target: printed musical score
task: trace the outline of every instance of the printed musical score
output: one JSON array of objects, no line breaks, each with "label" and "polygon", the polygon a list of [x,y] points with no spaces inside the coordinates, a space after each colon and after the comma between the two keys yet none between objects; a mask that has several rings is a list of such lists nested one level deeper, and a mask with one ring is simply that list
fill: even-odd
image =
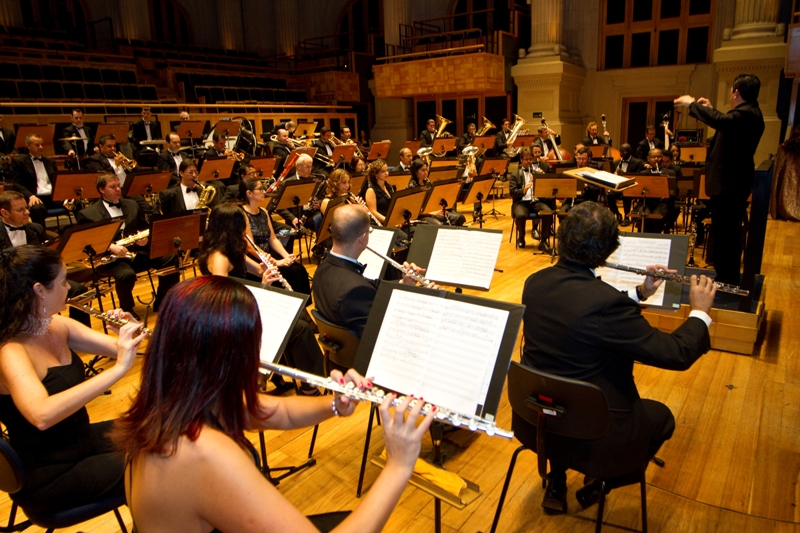
[{"label": "printed musical score", "polygon": [[449,285],[479,287],[488,290],[490,287],[502,239],[502,233],[475,230],[471,231],[440,229],[437,234],[430,261],[425,276],[434,281]]},{"label": "printed musical score", "polygon": [[484,403],[509,315],[508,311],[414,292],[395,290],[391,296],[366,375],[374,377],[376,385],[406,394],[422,397],[428,402],[464,414],[474,414]]},{"label": "printed musical score", "polygon": [[291,331],[294,320],[297,316],[303,303],[303,299],[280,291],[273,291],[245,285],[245,286],[255,297],[259,310],[261,322],[263,323],[260,356],[260,360],[265,362],[276,363],[281,355],[280,348],[286,335]]},{"label": "printed musical score", "polygon": [[[369,237],[369,246],[386,255],[389,255],[395,240],[395,232],[390,230],[377,228],[372,228]],[[366,265],[363,275],[366,278],[374,280],[380,276],[384,261],[370,250],[366,249],[359,256],[358,261]]]},{"label": "printed musical score", "polygon": [[[644,269],[648,266],[657,264],[668,265],[671,246],[671,241],[667,239],[632,237],[621,237],[619,248],[608,258],[608,262]],[[601,276],[603,280],[621,291],[626,291],[643,283],[643,277],[637,274],[602,267],[597,270],[597,274]],[[664,301],[665,283],[662,283],[654,295],[647,299],[647,305],[662,306]]]}]

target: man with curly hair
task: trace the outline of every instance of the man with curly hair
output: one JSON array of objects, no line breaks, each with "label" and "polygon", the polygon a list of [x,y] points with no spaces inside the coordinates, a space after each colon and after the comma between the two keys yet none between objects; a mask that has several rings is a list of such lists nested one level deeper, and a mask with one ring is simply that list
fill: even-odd
[{"label": "man with curly hair", "polygon": [[[634,361],[664,369],[686,370],[711,347],[708,328],[711,322],[709,314],[716,288],[709,278],[692,276],[689,318],[671,334],[660,331],[649,324],[640,311],[639,302],[654,294],[661,282],[648,275],[642,284],[627,292],[621,292],[596,277],[595,271],[619,245],[619,233],[614,215],[606,208],[594,202],[584,202],[571,210],[558,230],[559,263],[532,274],[526,281],[523,292],[525,341],[522,364],[550,374],[593,383],[604,391],[611,411],[611,423],[606,435],[596,440],[582,440],[546,435],[550,470],[543,505],[548,512],[566,512],[566,469],[571,468],[587,475],[586,485],[575,494],[584,509],[600,499],[600,484],[594,478],[605,478],[607,490],[630,483],[631,476],[640,476],[642,469],[675,430],[674,418],[667,406],[655,401],[640,398],[633,377]],[[522,423],[514,416],[512,423],[516,438],[535,450],[535,427]],[[653,265],[647,270],[668,269],[662,265]]]}]

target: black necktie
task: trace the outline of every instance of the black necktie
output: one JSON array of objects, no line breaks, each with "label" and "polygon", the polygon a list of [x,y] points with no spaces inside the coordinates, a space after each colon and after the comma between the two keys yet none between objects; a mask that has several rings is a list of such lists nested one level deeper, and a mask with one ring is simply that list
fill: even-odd
[{"label": "black necktie", "polygon": [[121,202],[113,202],[105,201],[108,207],[122,208],[121,207]]},{"label": "black necktie", "polygon": [[23,226],[17,227],[7,224],[5,224],[6,228],[11,231],[24,231],[24,227]]},{"label": "black necktie", "polygon": [[186,187],[186,192],[189,193],[197,193],[197,188],[195,187]]}]

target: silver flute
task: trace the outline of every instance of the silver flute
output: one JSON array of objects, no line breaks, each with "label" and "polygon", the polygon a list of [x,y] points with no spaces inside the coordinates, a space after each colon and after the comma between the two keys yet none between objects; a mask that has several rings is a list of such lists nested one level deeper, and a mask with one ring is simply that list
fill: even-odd
[{"label": "silver flute", "polygon": [[[650,276],[654,278],[669,281],[686,284],[691,284],[691,280],[690,276],[685,276],[669,273],[662,270],[656,271],[649,271],[645,269],[641,269],[612,263],[605,263],[605,266],[613,269],[630,272],[645,276]],[[732,285],[719,282],[713,282],[718,291],[744,296],[749,296],[749,290],[743,289],[737,286]]]},{"label": "silver flute", "polygon": [[270,261],[270,255],[257,246],[249,235],[245,234],[246,240],[252,245],[259,257],[259,258],[273,274],[277,275],[279,281],[285,290],[290,291],[294,291],[290,285],[281,274],[277,266],[273,265]]},{"label": "silver flute", "polygon": [[395,268],[401,271],[405,276],[409,276],[423,287],[426,287],[434,283],[430,280],[408,268],[405,267],[401,264],[387,256],[375,250],[368,245],[367,244],[366,248]]},{"label": "silver flute", "polygon": [[[91,307],[87,304],[78,303],[68,299],[66,303],[69,306],[85,312],[96,318],[113,326],[120,328],[129,323],[130,321],[126,319],[120,319],[111,316],[106,312],[102,312]],[[146,326],[142,325],[134,334],[136,337],[142,333],[149,337],[151,332]]]},{"label": "silver flute", "polygon": [[[358,389],[351,381],[343,385],[329,377],[327,378],[304,372],[287,366],[261,361],[260,366],[270,371],[303,381],[311,385],[329,390],[355,400],[381,404],[387,395],[381,388]],[[497,435],[508,438],[513,438],[513,431],[498,428],[494,422],[472,415],[465,415],[437,406],[433,416],[435,420],[457,427],[465,427],[473,431],[482,431],[491,436]],[[425,402],[419,415],[423,416],[435,408],[432,404]],[[391,404],[394,408],[404,401],[405,397],[399,396]],[[419,401],[415,399],[409,405],[409,409]]]}]

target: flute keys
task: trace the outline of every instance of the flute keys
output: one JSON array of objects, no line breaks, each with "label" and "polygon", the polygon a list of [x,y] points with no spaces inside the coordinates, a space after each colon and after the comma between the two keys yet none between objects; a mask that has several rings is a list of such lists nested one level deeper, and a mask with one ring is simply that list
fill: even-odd
[{"label": "flute keys", "polygon": [[468,423],[468,427],[470,430],[474,432],[475,431],[478,429],[477,423],[476,423],[475,419],[470,419]]},{"label": "flute keys", "polygon": [[460,415],[456,413],[454,413],[449,417],[451,422],[453,426],[458,427],[462,424],[462,419]]}]

